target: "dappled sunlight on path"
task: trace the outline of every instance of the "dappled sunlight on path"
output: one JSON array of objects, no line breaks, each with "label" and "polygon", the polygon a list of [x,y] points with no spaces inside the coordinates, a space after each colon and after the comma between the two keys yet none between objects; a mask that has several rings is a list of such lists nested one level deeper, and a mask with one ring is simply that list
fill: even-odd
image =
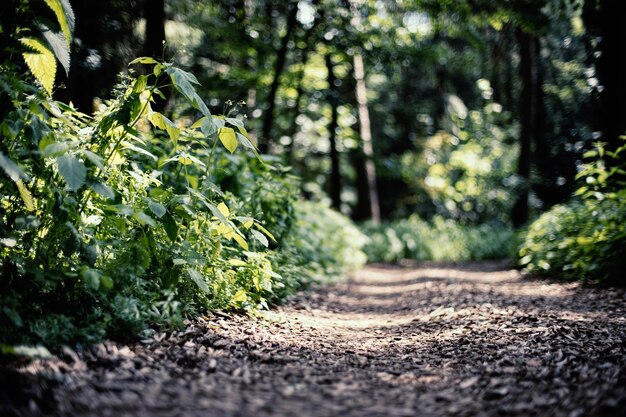
[{"label": "dappled sunlight on path", "polygon": [[[623,290],[590,288],[577,283],[555,283],[525,278],[499,261],[456,265],[431,263],[403,266],[373,265],[353,275],[348,281],[332,286],[321,286],[295,296],[287,305],[266,313],[261,320],[218,313],[189,324],[185,331],[152,335],[136,345],[124,346],[106,342],[80,355],[48,396],[39,397],[34,403],[63,415],[131,416],[136,414],[162,416],[364,416],[604,416],[617,415],[626,408],[626,298]],[[68,366],[66,362],[39,364],[43,368]]]}]

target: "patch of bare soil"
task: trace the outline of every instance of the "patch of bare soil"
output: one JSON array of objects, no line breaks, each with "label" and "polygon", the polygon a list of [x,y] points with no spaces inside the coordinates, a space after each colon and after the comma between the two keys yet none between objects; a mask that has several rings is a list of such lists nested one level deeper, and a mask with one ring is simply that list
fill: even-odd
[{"label": "patch of bare soil", "polygon": [[525,279],[502,263],[485,262],[458,265],[427,263],[409,267],[369,266],[341,285],[321,287],[295,297],[287,305],[257,319],[217,314],[189,324],[185,331],[156,335],[129,346],[106,342],[79,354],[68,350],[58,358],[5,368],[0,383],[0,415],[119,416],[356,416],[626,416],[626,295],[624,290],[589,288],[577,283],[556,283]]}]

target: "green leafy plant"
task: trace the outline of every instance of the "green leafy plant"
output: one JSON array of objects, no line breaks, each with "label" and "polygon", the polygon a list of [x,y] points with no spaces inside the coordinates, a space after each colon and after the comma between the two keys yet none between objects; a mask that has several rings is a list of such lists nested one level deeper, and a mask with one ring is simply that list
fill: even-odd
[{"label": "green leafy plant", "polygon": [[378,226],[371,224],[366,224],[362,227],[366,235],[370,237],[370,243],[366,245],[364,249],[370,261],[375,262],[396,262],[403,259],[446,261],[458,261],[511,258],[513,251],[513,230],[509,227],[498,224],[464,225],[454,220],[436,216],[428,223],[415,215],[411,215],[408,219],[400,220]]},{"label": "green leafy plant", "polygon": [[582,184],[571,201],[566,204],[556,206],[542,215],[529,226],[519,250],[519,264],[531,273],[578,280],[584,279],[589,280],[606,281],[623,284],[623,272],[626,268],[626,231],[624,227],[626,220],[626,187],[623,156],[626,151],[626,145],[621,146],[614,152],[607,152],[602,144],[597,144],[595,149],[584,154],[591,161],[584,165],[577,176]]}]

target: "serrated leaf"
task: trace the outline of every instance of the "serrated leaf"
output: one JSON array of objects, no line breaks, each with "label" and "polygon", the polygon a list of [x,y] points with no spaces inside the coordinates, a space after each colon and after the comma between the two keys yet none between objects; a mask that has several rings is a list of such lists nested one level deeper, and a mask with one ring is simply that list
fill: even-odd
[{"label": "serrated leaf", "polygon": [[66,75],[69,74],[70,66],[70,48],[63,33],[59,32],[57,34],[44,25],[40,25],[42,35],[52,50],[56,58],[65,71]]},{"label": "serrated leaf", "polygon": [[159,218],[161,218],[166,214],[167,210],[165,206],[160,203],[151,200],[148,202],[148,206],[152,213],[154,214]]},{"label": "serrated leaf", "polygon": [[28,177],[22,169],[14,162],[7,157],[0,151],[0,167],[12,181],[17,182],[21,178],[28,181]]},{"label": "serrated leaf", "polygon": [[234,153],[238,145],[238,142],[236,137],[235,132],[232,128],[220,128],[219,131],[218,136],[220,140],[224,146],[230,153]]},{"label": "serrated leaf", "polygon": [[228,208],[225,203],[222,202],[218,204],[217,208],[226,218],[230,216],[230,212]]},{"label": "serrated leaf", "polygon": [[95,182],[91,184],[90,183],[90,188],[99,195],[106,199],[113,200],[115,199],[115,194],[113,190],[108,186],[105,184],[99,182]]},{"label": "serrated leaf", "polygon": [[18,189],[27,211],[31,212],[35,210],[34,200],[30,192],[23,183],[21,179],[19,179],[15,182]]},{"label": "serrated leaf", "polygon": [[45,0],[46,4],[52,9],[56,16],[62,31],[65,35],[67,44],[70,45],[71,43],[75,25],[75,18],[74,13],[69,1],[65,0]]},{"label": "serrated leaf", "polygon": [[84,185],[86,178],[86,169],[83,163],[77,159],[74,155],[65,154],[56,158],[58,169],[61,175],[69,188],[73,191],[77,191],[80,187]]},{"label": "serrated leaf", "polygon": [[188,274],[191,279],[198,287],[201,290],[205,293],[209,293],[210,290],[204,278],[199,272],[194,269],[188,267],[187,272]]},{"label": "serrated leaf", "polygon": [[57,66],[54,54],[39,40],[31,38],[23,38],[19,41],[34,52],[24,52],[22,55],[27,65],[31,72],[49,94],[52,95],[52,91],[54,84]]},{"label": "serrated leaf", "polygon": [[269,246],[269,242],[265,235],[260,232],[256,230],[250,230],[250,231],[255,239],[260,242],[263,246],[267,247]]},{"label": "serrated leaf", "polygon": [[235,232],[232,236],[232,237],[243,249],[247,251],[249,248],[247,243],[245,239],[238,234],[236,233]]}]

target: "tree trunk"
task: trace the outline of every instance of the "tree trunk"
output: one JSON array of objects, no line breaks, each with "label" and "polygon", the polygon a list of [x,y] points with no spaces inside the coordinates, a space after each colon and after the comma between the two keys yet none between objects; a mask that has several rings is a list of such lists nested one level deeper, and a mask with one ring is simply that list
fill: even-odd
[{"label": "tree trunk", "polygon": [[271,139],[271,133],[274,121],[275,101],[277,92],[280,85],[280,80],[285,68],[289,42],[297,26],[297,13],[298,9],[297,4],[292,3],[288,11],[287,22],[287,31],[281,40],[281,44],[277,54],[274,70],[274,77],[267,96],[267,109],[264,115],[261,136],[259,139],[259,148],[262,153],[268,152]]},{"label": "tree trunk", "polygon": [[611,0],[600,0],[593,2],[585,2],[583,17],[592,34],[598,36],[600,40],[596,52],[601,52],[595,62],[596,66],[596,75],[602,87],[599,96],[599,110],[597,124],[597,128],[602,134],[602,141],[607,143],[607,149],[612,150],[618,147],[622,141],[618,138],[626,133],[626,107],[623,103],[626,92],[626,62],[623,48],[626,43],[626,32],[623,28],[622,2]]},{"label": "tree trunk", "polygon": [[331,166],[329,189],[332,207],[339,210],[341,206],[341,180],[339,154],[337,148],[336,132],[338,125],[338,99],[339,93],[335,84],[336,78],[332,61],[330,54],[326,54],[325,58],[328,75],[328,82],[329,86],[328,93],[328,100],[331,107],[331,119],[328,127],[329,135],[330,154]]},{"label": "tree trunk", "polygon": [[368,187],[368,193],[371,218],[374,224],[380,224],[381,217],[376,180],[376,170],[374,165],[372,139],[367,99],[367,91],[365,81],[365,75],[363,62],[363,58],[359,53],[355,53],[353,58],[354,62],[354,75],[356,82],[356,98],[358,107],[358,111],[362,148],[365,161],[365,168]]},{"label": "tree trunk", "polygon": [[512,210],[512,222],[515,227],[519,227],[525,224],[529,218],[529,208],[528,204],[529,190],[528,184],[530,175],[531,155],[531,144],[533,139],[535,115],[535,94],[536,90],[535,86],[536,78],[534,61],[535,55],[535,44],[533,36],[519,29],[517,36],[520,48],[520,72],[521,86],[519,107],[520,121],[520,152],[517,173],[521,179],[522,183],[518,191],[518,195]]},{"label": "tree trunk", "polygon": [[159,58],[163,58],[165,37],[165,0],[144,0],[143,7],[144,16],[146,21],[144,51],[144,55]]},{"label": "tree trunk", "polygon": [[[145,34],[145,38],[142,55],[159,59],[165,59],[165,53],[166,49],[165,40],[165,0],[144,0],[143,7],[143,13],[146,21]],[[154,110],[162,112],[166,107],[168,101],[167,98],[172,97],[169,88],[161,88],[161,92],[165,95],[166,101],[155,95],[155,102],[151,104]]]}]

